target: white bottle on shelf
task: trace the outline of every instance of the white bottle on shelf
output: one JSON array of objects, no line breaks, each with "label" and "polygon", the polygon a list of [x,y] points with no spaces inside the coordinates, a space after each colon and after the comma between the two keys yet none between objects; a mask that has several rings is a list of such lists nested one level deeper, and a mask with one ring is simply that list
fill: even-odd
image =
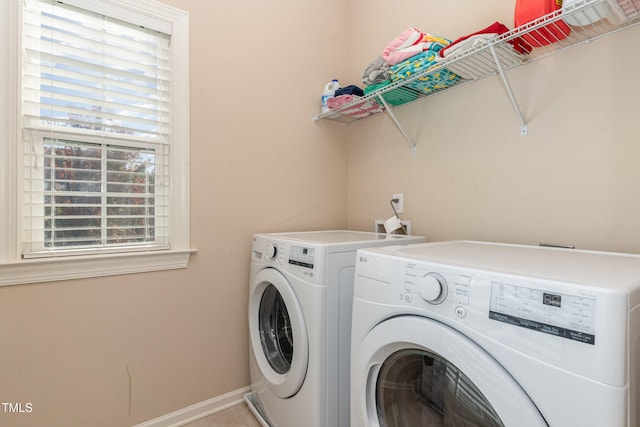
[{"label": "white bottle on shelf", "polygon": [[332,81],[326,84],[321,98],[322,106],[322,114],[329,112],[330,110],[328,106],[328,99],[335,96],[335,91],[340,87],[337,79],[333,79]]}]

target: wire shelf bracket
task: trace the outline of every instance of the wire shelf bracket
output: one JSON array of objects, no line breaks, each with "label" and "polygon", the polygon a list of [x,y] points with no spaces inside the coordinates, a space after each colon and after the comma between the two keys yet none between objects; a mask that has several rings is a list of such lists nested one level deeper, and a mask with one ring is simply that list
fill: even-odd
[{"label": "wire shelf bracket", "polygon": [[489,45],[490,51],[497,68],[498,73],[507,92],[510,101],[517,115],[521,125],[521,135],[525,137],[528,133],[527,123],[523,116],[518,103],[515,97],[512,89],[507,78],[503,68],[497,55],[494,45]]},{"label": "wire shelf bracket", "polygon": [[391,119],[398,129],[404,138],[412,148],[412,153],[415,154],[416,152],[416,145],[411,138],[407,134],[395,115],[392,108],[389,106],[381,94],[380,93],[377,97],[383,105],[387,114]]}]

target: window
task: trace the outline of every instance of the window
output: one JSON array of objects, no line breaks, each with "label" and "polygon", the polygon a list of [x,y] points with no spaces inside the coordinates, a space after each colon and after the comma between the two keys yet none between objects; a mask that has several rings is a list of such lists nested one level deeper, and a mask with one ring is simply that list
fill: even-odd
[{"label": "window", "polygon": [[[2,6],[13,12],[15,36],[19,49],[8,45],[5,53],[17,71],[6,69],[7,88],[18,88],[13,98],[17,112],[13,129],[0,144],[0,153],[15,161],[0,177],[0,192],[9,195],[0,202],[14,213],[0,222],[0,236],[13,243],[0,248],[0,273],[15,271],[8,280],[12,283],[101,275],[184,267],[188,261],[189,248],[188,205],[188,16],[183,12],[151,0],[128,2],[124,0],[25,0]],[[25,277],[23,264],[39,270],[37,277]],[[6,109],[11,112],[11,102],[7,102]]]},{"label": "window", "polygon": [[100,249],[129,250],[142,247],[167,248],[167,195],[156,194],[156,187],[164,194],[164,185],[157,184],[157,175],[163,176],[162,170],[167,168],[161,148],[138,147],[130,144],[119,146],[114,144],[81,142],[76,140],[44,137],[37,139],[43,164],[34,167],[41,160],[34,156],[34,162],[28,162],[25,186],[25,238],[23,242],[23,257],[49,256],[53,253],[63,254],[75,254],[83,250]]}]

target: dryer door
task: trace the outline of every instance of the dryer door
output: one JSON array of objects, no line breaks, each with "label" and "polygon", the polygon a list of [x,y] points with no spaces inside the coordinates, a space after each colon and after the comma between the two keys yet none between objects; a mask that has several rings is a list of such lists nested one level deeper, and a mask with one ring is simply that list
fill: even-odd
[{"label": "dryer door", "polygon": [[281,398],[287,398],[296,394],[304,382],[308,363],[308,342],[307,331],[301,307],[290,284],[282,274],[273,268],[267,268],[257,273],[253,280],[249,308],[250,336],[253,353],[260,370],[267,382],[270,390],[277,396]]},{"label": "dryer door", "polygon": [[384,321],[373,329],[354,352],[352,359],[352,384],[354,401],[352,408],[352,427],[377,426],[381,427],[422,426],[458,427],[463,426],[502,427],[548,427],[541,414],[523,390],[498,362],[477,345],[457,331],[434,320],[413,316],[403,316]]}]

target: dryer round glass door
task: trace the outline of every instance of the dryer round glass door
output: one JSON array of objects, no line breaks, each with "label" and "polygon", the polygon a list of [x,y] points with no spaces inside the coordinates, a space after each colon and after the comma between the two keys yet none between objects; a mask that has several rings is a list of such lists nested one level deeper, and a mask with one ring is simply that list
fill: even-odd
[{"label": "dryer round glass door", "polygon": [[454,329],[434,320],[416,316],[401,316],[384,321],[372,329],[365,337],[361,344],[352,349],[352,427],[399,427],[434,426],[443,427],[472,426],[495,427],[548,427],[535,405],[511,375],[494,359],[475,343]]},{"label": "dryer round glass door", "polygon": [[505,427],[490,403],[468,377],[449,361],[430,351],[415,349],[407,349],[395,352],[384,361],[379,370],[376,391],[376,408],[381,425],[390,427],[411,426],[464,426]]},{"label": "dryer round glass door", "polygon": [[256,363],[270,390],[279,398],[288,398],[296,394],[304,382],[308,364],[308,337],[301,306],[292,287],[284,275],[274,268],[265,268],[257,273],[252,280],[249,307],[249,328],[252,352]]}]

